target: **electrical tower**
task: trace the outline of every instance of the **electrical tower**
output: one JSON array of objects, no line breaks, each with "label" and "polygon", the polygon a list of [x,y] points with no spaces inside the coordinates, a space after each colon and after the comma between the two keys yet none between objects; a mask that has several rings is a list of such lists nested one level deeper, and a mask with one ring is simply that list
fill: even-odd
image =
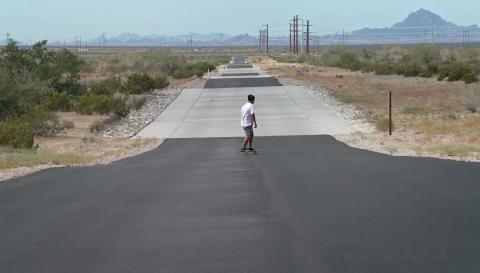
[{"label": "electrical tower", "polygon": [[299,24],[299,19],[298,15],[295,15],[293,18],[291,25],[292,26],[291,28],[290,35],[291,37],[292,53],[297,54],[299,53],[299,29],[300,31]]}]

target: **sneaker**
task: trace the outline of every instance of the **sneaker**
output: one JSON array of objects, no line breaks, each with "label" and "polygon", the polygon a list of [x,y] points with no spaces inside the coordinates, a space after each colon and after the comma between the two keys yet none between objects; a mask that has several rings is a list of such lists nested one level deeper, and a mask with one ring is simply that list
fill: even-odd
[{"label": "sneaker", "polygon": [[242,152],[247,152],[247,149],[246,148],[242,148],[241,151]]},{"label": "sneaker", "polygon": [[257,150],[252,147],[251,147],[247,150],[251,152],[255,151]]}]

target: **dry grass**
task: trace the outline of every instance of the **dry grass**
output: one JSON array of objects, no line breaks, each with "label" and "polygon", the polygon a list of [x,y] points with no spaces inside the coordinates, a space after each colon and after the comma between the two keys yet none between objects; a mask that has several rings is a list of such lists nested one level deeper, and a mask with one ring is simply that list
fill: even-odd
[{"label": "dry grass", "polygon": [[355,105],[361,112],[364,118],[376,125],[381,131],[385,130],[384,122],[388,112],[388,90],[393,92],[393,119],[395,126],[395,134],[402,135],[403,140],[388,139],[385,144],[395,146],[402,145],[417,151],[422,154],[438,153],[450,156],[463,156],[468,155],[480,159],[480,114],[469,111],[468,103],[472,98],[472,93],[479,95],[475,98],[480,98],[480,84],[474,84],[468,85],[462,82],[440,82],[433,78],[406,78],[402,76],[380,76],[369,73],[353,72],[345,69],[304,65],[277,64],[274,61],[262,66],[272,74],[282,77],[299,80],[308,85],[318,86],[328,90],[331,95],[346,103]]},{"label": "dry grass", "polygon": [[10,169],[20,167],[30,167],[38,165],[73,165],[86,164],[92,162],[95,158],[91,156],[86,155],[82,155],[67,153],[51,153],[40,150],[41,151],[28,150],[8,149],[2,148],[0,150],[0,154],[2,154],[2,160],[0,160],[0,169]]},{"label": "dry grass", "polygon": [[77,165],[105,163],[140,153],[158,146],[161,140],[153,140],[149,139],[141,140],[119,139],[110,139],[90,132],[90,127],[92,123],[106,119],[108,116],[84,116],[73,113],[59,113],[62,119],[73,122],[75,127],[54,137],[39,137],[34,140],[40,146],[36,151],[28,150],[0,149],[0,169],[8,169],[20,167],[29,167],[39,165]]}]

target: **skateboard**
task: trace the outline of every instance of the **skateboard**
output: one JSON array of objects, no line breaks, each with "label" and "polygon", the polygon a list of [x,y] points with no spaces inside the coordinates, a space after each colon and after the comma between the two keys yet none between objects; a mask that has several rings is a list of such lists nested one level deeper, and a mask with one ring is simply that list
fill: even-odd
[{"label": "skateboard", "polygon": [[249,155],[250,154],[254,155],[258,154],[259,151],[255,149],[256,150],[250,151],[251,150],[240,151],[241,154]]}]

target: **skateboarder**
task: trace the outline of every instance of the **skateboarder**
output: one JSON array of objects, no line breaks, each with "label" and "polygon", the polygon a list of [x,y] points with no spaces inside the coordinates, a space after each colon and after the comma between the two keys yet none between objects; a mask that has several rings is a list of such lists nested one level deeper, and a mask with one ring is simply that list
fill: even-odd
[{"label": "skateboarder", "polygon": [[[253,131],[253,127],[257,128],[257,124],[255,114],[255,105],[254,107],[255,100],[255,96],[249,94],[248,98],[248,102],[242,107],[241,112],[241,125],[245,132],[246,138],[245,136],[243,147],[241,150],[242,152],[251,151],[256,151],[252,146],[254,134]],[[246,149],[248,144],[248,150]]]}]

